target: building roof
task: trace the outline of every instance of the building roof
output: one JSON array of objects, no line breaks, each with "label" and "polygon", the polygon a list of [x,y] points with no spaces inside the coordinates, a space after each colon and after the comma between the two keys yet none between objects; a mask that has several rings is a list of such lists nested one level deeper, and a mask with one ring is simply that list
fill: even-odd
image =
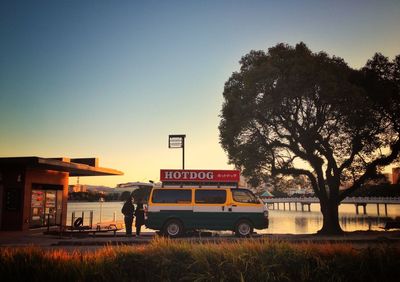
[{"label": "building roof", "polygon": [[31,157],[6,157],[4,158],[0,158],[0,167],[4,168],[17,166],[20,167],[34,168],[48,170],[59,171],[64,172],[68,172],[70,176],[95,176],[118,175],[122,175],[123,172],[116,170],[108,168],[98,167],[98,159],[94,158],[82,158],[78,159],[60,158],[53,158]]},{"label": "building roof", "polygon": [[267,191],[266,191],[260,196],[263,197],[273,197],[275,196],[271,193]]}]

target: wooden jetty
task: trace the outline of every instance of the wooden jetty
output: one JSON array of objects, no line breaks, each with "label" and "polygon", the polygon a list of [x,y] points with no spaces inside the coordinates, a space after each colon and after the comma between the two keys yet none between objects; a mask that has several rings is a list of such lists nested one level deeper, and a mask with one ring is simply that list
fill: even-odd
[{"label": "wooden jetty", "polygon": [[[273,210],[280,210],[283,206],[283,210],[293,210],[298,211],[300,206],[302,211],[311,211],[310,206],[314,203],[320,203],[319,199],[316,197],[289,197],[287,198],[270,198],[262,200]],[[346,197],[340,204],[354,204],[356,210],[356,214],[359,214],[359,207],[362,207],[363,214],[366,214],[366,207],[368,204],[372,204],[376,205],[377,209],[377,214],[380,215],[380,205],[384,205],[384,212],[387,217],[387,204],[400,204],[400,197]]]}]

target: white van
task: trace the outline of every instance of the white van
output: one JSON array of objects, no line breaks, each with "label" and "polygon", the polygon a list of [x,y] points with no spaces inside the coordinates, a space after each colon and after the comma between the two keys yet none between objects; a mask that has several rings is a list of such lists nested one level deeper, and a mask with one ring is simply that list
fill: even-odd
[{"label": "white van", "polygon": [[148,203],[147,218],[145,222],[146,227],[155,230],[159,230],[164,234],[171,237],[177,237],[185,233],[185,231],[202,229],[211,230],[230,230],[234,231],[236,235],[242,237],[251,235],[254,228],[259,229],[269,228],[268,211],[264,203],[260,200],[248,189],[236,188],[213,188],[186,187],[182,188],[154,188],[151,193]]}]

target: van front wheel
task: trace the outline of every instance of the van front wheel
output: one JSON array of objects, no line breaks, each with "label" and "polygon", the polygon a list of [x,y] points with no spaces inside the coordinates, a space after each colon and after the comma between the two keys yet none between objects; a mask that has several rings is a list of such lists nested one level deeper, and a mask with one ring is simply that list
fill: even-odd
[{"label": "van front wheel", "polygon": [[239,237],[246,237],[250,236],[253,232],[253,227],[250,221],[246,220],[240,220],[236,225],[235,231],[235,235]]},{"label": "van front wheel", "polygon": [[174,238],[180,236],[183,232],[183,226],[179,220],[171,219],[164,225],[163,232],[166,236]]}]

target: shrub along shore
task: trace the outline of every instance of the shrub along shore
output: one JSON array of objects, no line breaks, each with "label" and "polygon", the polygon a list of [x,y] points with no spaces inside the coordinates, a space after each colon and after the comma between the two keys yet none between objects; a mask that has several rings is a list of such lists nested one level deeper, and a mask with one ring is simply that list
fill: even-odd
[{"label": "shrub along shore", "polygon": [[347,244],[294,244],[264,240],[249,240],[237,242],[209,243],[199,243],[176,241],[163,238],[159,238],[147,245],[133,246],[105,247],[95,252],[87,252],[80,250],[69,252],[63,249],[45,250],[36,247],[18,248],[0,248],[0,276],[3,281],[397,281],[400,276],[400,248],[392,245],[380,245],[372,247],[356,249]]}]

